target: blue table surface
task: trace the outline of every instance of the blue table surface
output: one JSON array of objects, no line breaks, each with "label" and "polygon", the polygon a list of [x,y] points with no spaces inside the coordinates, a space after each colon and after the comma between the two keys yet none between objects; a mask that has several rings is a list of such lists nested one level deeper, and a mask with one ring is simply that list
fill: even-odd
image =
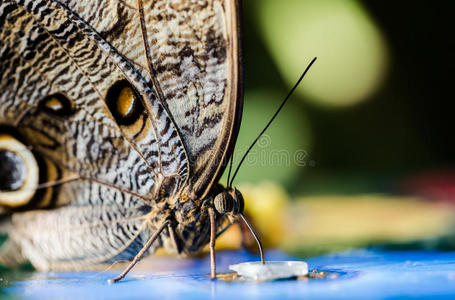
[{"label": "blue table surface", "polygon": [[[419,251],[383,251],[379,249],[360,249],[351,251],[316,257],[306,259],[311,270],[334,272],[340,275],[336,278],[279,281],[262,283],[248,282],[237,282],[211,281],[208,276],[209,264],[208,258],[196,259],[183,259],[160,258],[153,263],[154,271],[133,270],[126,279],[116,284],[108,284],[107,280],[117,275],[119,271],[84,272],[33,273],[26,280],[12,282],[3,288],[0,295],[21,299],[181,299],[189,300],[194,299],[300,299],[304,298],[319,299],[343,299],[347,298],[370,299],[434,298],[455,299],[455,252]],[[257,256],[252,255],[243,250],[234,252],[221,252],[217,254],[218,272],[227,272],[230,264],[257,260]],[[287,260],[294,259],[278,251],[268,251],[267,260]]]}]

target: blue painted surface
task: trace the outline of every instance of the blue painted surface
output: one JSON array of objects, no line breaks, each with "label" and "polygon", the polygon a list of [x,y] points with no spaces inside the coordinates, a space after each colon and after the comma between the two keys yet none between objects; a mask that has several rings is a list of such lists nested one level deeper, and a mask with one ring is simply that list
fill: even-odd
[{"label": "blue painted surface", "polygon": [[[340,276],[334,279],[299,281],[281,281],[261,283],[211,281],[208,277],[209,259],[173,260],[166,258],[160,259],[159,263],[154,265],[155,271],[144,272],[134,271],[123,281],[117,284],[108,284],[107,280],[117,275],[119,271],[96,272],[36,273],[26,280],[13,283],[2,292],[19,298],[32,299],[183,299],[187,300],[194,299],[300,299],[304,298],[319,299],[371,299],[434,298],[455,299],[455,252],[411,251],[394,252],[377,250],[357,250],[307,259],[310,269],[337,272]],[[243,251],[218,253],[218,271],[227,273],[229,264],[255,260],[258,258]],[[268,252],[267,258],[271,260],[286,260],[291,259],[281,252]]]}]

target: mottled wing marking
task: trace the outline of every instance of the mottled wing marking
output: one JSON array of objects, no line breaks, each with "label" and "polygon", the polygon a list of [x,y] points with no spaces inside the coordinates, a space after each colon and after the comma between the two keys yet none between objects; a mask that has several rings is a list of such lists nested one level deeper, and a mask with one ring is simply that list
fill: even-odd
[{"label": "mottled wing marking", "polygon": [[[177,133],[165,111],[158,101],[145,78],[81,19],[66,10],[57,2],[47,3],[43,1],[19,1],[19,7],[12,1],[5,1],[5,6],[9,4],[15,6],[14,10],[4,17],[5,23],[1,31],[2,41],[2,70],[5,78],[14,79],[2,81],[0,88],[4,91],[2,98],[1,122],[10,123],[18,116],[17,106],[24,98],[27,105],[24,109],[36,106],[36,102],[48,94],[61,91],[74,101],[78,110],[73,118],[62,121],[32,110],[20,125],[39,146],[38,149],[62,165],[88,178],[96,178],[145,196],[154,195],[154,184],[163,180],[167,176],[178,176],[180,185],[186,180],[187,166],[185,150],[178,137]],[[115,81],[125,77],[134,85],[143,97],[149,117],[144,121],[148,123],[139,139],[127,139],[112,119],[104,103],[104,99],[108,89]],[[137,181],[135,175],[146,178]],[[43,127],[47,130],[39,134]],[[23,38],[24,34],[23,29],[28,30]]]},{"label": "mottled wing marking", "polygon": [[86,20],[97,32],[126,58],[142,71],[147,69],[147,64],[144,45],[141,36],[140,24],[136,8],[136,0],[129,0],[130,4],[125,1],[113,0],[107,0],[101,1],[93,0],[89,1],[71,0],[62,0],[61,2],[67,6],[71,10],[77,13],[81,19]]},{"label": "mottled wing marking", "polygon": [[[62,185],[59,204],[68,204],[55,210],[15,214],[14,221],[17,228],[10,233],[16,234],[31,258],[43,268],[85,267],[91,263],[128,259],[135,255],[167,211],[164,206],[172,203],[158,201],[164,190],[171,199],[183,185],[186,189],[175,209],[176,228],[189,252],[196,251],[208,240],[207,201],[188,201],[188,194],[192,199],[203,198],[222,169],[221,162],[228,157],[237,133],[241,110],[237,0],[143,0],[142,28],[137,0],[75,0],[49,1],[1,0],[0,8],[0,122],[19,126],[20,131],[36,144],[36,150],[62,167],[82,176],[84,180]],[[117,125],[103,103],[108,87],[119,79],[126,79],[136,88],[143,98],[147,113],[142,118],[144,131],[134,136]],[[76,104],[77,112],[66,120],[36,112],[37,102],[47,95],[58,92],[66,95]],[[71,234],[60,238],[51,232],[57,228]],[[93,243],[81,245],[76,241],[94,237]],[[49,255],[49,248],[59,249],[56,259]],[[106,248],[100,249],[107,238],[111,242]],[[188,162],[184,145],[190,157]]]},{"label": "mottled wing marking", "polygon": [[12,238],[19,242],[24,255],[31,260],[34,266],[41,270],[86,268],[91,265],[109,261],[114,258],[126,260],[133,258],[138,251],[146,241],[151,229],[147,215],[152,210],[138,198],[92,182],[79,182],[69,184],[67,189],[72,191],[68,195],[73,205],[66,206],[49,211],[33,211],[15,215],[12,221],[14,228]]},{"label": "mottled wing marking", "polygon": [[[221,163],[228,155],[228,146],[234,144],[238,129],[241,110],[239,49],[238,40],[238,0],[116,0],[94,1],[94,9],[78,0],[66,0],[67,5],[85,19],[127,58],[144,74],[149,72],[161,101],[166,105],[178,129],[189,156],[191,173],[187,192],[194,198],[202,198],[212,184],[221,168]],[[144,29],[141,26],[139,8],[142,4]],[[149,70],[149,61],[153,71]],[[114,21],[107,23],[107,18]]]},{"label": "mottled wing marking", "polygon": [[[21,243],[29,257],[44,269],[74,264],[82,264],[112,259],[130,258],[136,254],[156,226],[165,216],[154,218],[149,214],[145,223],[143,215],[152,207],[161,212],[160,195],[164,189],[171,198],[184,184],[188,175],[188,163],[184,147],[172,122],[151,88],[150,77],[127,60],[86,22],[60,2],[41,0],[1,0],[0,8],[0,123],[18,126],[19,131],[26,136],[36,151],[61,167],[79,175],[92,185],[74,187],[74,183],[62,185],[61,198],[66,197],[69,205],[55,210],[14,214],[12,235]],[[131,136],[115,123],[103,100],[110,86],[119,79],[127,79],[136,89],[142,97],[146,112],[142,119],[145,124],[137,135]],[[68,118],[60,118],[37,110],[38,101],[52,93],[63,93],[75,104],[76,112]],[[100,191],[101,187],[114,190],[115,197]],[[77,197],[69,198],[71,193],[76,193]]]},{"label": "mottled wing marking", "polygon": [[145,33],[150,50],[151,63],[157,84],[157,89],[162,95],[180,131],[190,159],[192,173],[188,190],[191,197],[201,197],[207,192],[221,168],[232,137],[238,135],[233,125],[239,126],[237,116],[240,112],[240,85],[238,33],[237,15],[238,3],[233,0],[157,0],[143,2]]}]

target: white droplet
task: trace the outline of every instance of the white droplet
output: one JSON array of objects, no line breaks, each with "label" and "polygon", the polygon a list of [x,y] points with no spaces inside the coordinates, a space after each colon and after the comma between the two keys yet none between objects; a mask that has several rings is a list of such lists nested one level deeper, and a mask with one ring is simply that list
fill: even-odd
[{"label": "white droplet", "polygon": [[252,279],[260,281],[283,279],[299,276],[304,276],[308,274],[308,266],[306,262],[300,261],[269,261],[264,264],[260,262],[250,262],[233,265],[229,265],[229,269],[238,273],[238,275],[248,279]]}]

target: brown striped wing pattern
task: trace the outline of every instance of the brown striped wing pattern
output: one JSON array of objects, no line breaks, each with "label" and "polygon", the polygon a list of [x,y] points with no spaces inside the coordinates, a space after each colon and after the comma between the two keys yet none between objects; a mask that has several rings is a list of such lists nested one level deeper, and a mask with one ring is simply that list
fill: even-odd
[{"label": "brown striped wing pattern", "polygon": [[[207,242],[209,230],[207,208],[213,188],[229,156],[238,131],[241,109],[238,21],[238,2],[229,0],[0,0],[0,134],[13,132],[39,159],[56,184],[39,190],[27,204],[19,208],[1,207],[2,230],[8,234],[8,241],[0,254],[0,261],[7,263],[15,250],[39,269],[82,269],[103,263],[132,259],[164,219],[172,219],[179,248],[169,241],[170,232],[166,230],[150,252],[163,245],[171,251],[196,252]],[[138,101],[130,110],[110,104],[111,94],[118,94],[118,85],[130,87]],[[53,97],[68,99],[67,110],[46,100]],[[40,174],[40,185],[46,185],[51,177]],[[121,119],[116,115],[119,111],[125,113]],[[63,113],[54,114],[49,107]]]}]

